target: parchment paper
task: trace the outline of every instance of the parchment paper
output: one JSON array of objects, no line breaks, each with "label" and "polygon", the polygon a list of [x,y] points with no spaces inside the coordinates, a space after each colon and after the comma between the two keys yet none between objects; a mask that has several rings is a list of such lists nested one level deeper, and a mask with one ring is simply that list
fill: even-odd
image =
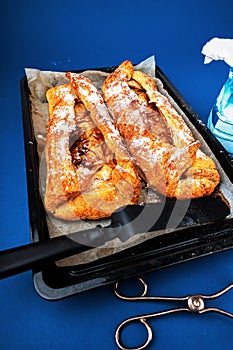
[{"label": "parchment paper", "polygon": [[[30,92],[31,107],[31,111],[34,131],[37,142],[37,148],[40,164],[40,188],[42,199],[45,191],[46,171],[44,152],[47,131],[48,109],[48,103],[46,97],[46,91],[52,87],[68,83],[67,79],[64,72],[42,71],[32,68],[26,68],[25,70]],[[162,230],[160,231],[146,233],[138,235],[123,243],[118,238],[112,241],[99,248],[94,248],[86,252],[58,261],[56,265],[63,266],[68,266],[87,263],[110,255],[133,246],[158,235],[164,234],[172,230]],[[208,146],[184,114],[163,88],[161,81],[155,77],[155,62],[154,55],[145,60],[135,67],[135,69],[142,70],[156,80],[158,90],[169,98],[172,104],[183,117],[192,130],[195,137],[201,141],[202,147],[206,154],[213,158],[218,167],[222,177],[226,178],[223,185],[223,192],[228,192],[228,186],[224,183],[229,182]],[[108,226],[111,221],[107,219],[96,221],[87,221],[81,220],[73,222],[65,221],[54,218],[52,215],[47,214],[46,218],[48,226],[50,237],[55,237],[60,235],[78,231],[93,227],[99,224],[103,226]],[[81,73],[82,75],[87,76],[96,86],[100,93],[103,82],[109,73],[89,70]],[[160,200],[157,194],[151,190],[147,190],[146,194],[142,191],[141,202],[155,202]],[[228,201],[232,204],[232,199],[227,196]],[[224,191],[224,185],[226,188]]]}]

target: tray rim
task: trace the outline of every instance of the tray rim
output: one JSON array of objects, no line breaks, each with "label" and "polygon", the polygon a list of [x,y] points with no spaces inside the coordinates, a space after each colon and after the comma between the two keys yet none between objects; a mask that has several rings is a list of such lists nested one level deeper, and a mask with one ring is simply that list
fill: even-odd
[{"label": "tray rim", "polygon": [[[33,281],[36,292],[43,298],[50,301],[63,299],[67,297],[81,293],[94,288],[114,283],[120,279],[131,277],[190,260],[207,255],[229,249],[233,247],[233,219],[225,219],[223,223],[222,231],[214,232],[215,240],[213,240],[213,233],[209,232],[203,235],[204,239],[202,242],[196,238],[192,240],[188,239],[178,243],[178,248],[182,250],[173,251],[173,258],[168,262],[164,261],[163,256],[158,254],[157,259],[153,264],[145,263],[139,266],[128,275],[125,267],[121,266],[115,277],[111,274],[110,278],[97,277],[87,280],[78,282],[78,276],[75,276],[75,283],[53,288],[44,277],[45,271],[33,271]],[[45,220],[39,220],[39,217],[44,216],[45,212],[39,192],[37,154],[30,109],[29,92],[27,85],[27,79],[25,75],[20,81],[20,86],[23,122],[25,152],[27,175],[28,200],[30,227],[30,237],[31,241],[38,241],[40,233],[48,231]],[[205,124],[194,111],[170,81],[160,68],[156,64],[156,77],[160,79],[169,94],[188,117],[193,125],[202,136],[205,135],[205,140],[213,153],[220,163],[229,179],[233,184],[233,160],[214,136],[210,132]],[[81,72],[87,70],[100,70],[109,72],[116,68],[114,65],[110,67],[80,69],[73,72]],[[152,250],[151,253],[155,260],[156,252]],[[58,268],[60,269],[72,271],[72,268]],[[164,240],[164,236],[159,236],[159,241]],[[188,230],[193,229],[193,226],[185,229]],[[142,252],[137,257],[144,256]],[[210,227],[210,224],[206,224],[205,227]],[[120,253],[115,253],[116,258]],[[100,266],[101,266],[103,259],[101,259]],[[167,239],[170,234],[166,234]],[[172,234],[174,239],[174,231]]]}]

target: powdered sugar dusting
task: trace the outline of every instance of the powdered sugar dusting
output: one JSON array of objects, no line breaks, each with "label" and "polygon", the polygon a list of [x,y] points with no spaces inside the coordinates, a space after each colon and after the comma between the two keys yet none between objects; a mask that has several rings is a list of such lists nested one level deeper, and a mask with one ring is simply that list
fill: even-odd
[{"label": "powdered sugar dusting", "polygon": [[166,119],[171,130],[173,135],[173,140],[174,144],[178,146],[183,145],[181,146],[187,145],[195,141],[191,131],[180,115],[170,103],[166,97],[156,90],[153,94],[153,99],[152,97],[151,102],[155,102],[158,108],[161,113],[165,118]]},{"label": "powdered sugar dusting", "polygon": [[83,76],[80,74],[70,73],[69,76],[72,85],[76,91],[79,97],[86,107],[91,113],[90,115],[93,121],[97,126],[103,134],[106,141],[109,140],[108,145],[112,151],[116,152],[116,156],[130,157],[128,151],[123,144],[121,136],[112,119],[102,97],[98,92],[96,88],[88,78]]},{"label": "powdered sugar dusting", "polygon": [[75,124],[75,120],[74,107],[72,106],[58,106],[54,111],[53,115],[55,119],[54,118],[53,132],[62,133],[66,133],[70,134],[71,132],[75,130],[76,125]]}]

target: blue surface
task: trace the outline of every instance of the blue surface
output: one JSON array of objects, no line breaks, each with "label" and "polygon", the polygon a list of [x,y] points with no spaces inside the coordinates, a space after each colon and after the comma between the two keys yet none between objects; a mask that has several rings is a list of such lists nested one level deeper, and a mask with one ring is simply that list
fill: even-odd
[{"label": "blue surface", "polygon": [[[29,223],[27,201],[27,194],[19,82],[24,73],[25,66],[48,70],[69,70],[83,68],[116,65],[127,58],[136,63],[155,53],[157,62],[179,91],[205,122],[217,94],[228,74],[228,67],[219,61],[205,66],[200,51],[204,43],[215,36],[228,38],[233,37],[232,0],[210,2],[206,0],[186,1],[106,1],[17,1],[8,0],[1,3],[1,50],[0,61],[1,91],[0,95],[1,115],[1,127],[0,148],[1,154],[0,209],[0,248],[4,249],[29,242]],[[125,318],[139,313],[159,310],[160,304],[138,304],[121,301],[114,296],[112,286],[102,287],[59,302],[48,302],[38,296],[33,287],[31,271],[0,281],[0,349],[8,350],[23,349],[42,350],[55,349],[89,349],[102,350],[117,349],[114,339],[115,327]],[[161,318],[151,322],[155,335],[153,342],[149,349],[232,349],[233,320],[214,314],[199,315],[182,313]],[[233,251],[229,250],[221,253],[178,265],[148,274],[144,277],[148,281],[152,294],[165,295],[184,295],[198,292],[203,294],[214,293],[233,281]],[[232,311],[232,293],[222,297],[218,304]],[[129,346],[133,346],[132,340],[143,333],[137,329],[129,329]]]}]

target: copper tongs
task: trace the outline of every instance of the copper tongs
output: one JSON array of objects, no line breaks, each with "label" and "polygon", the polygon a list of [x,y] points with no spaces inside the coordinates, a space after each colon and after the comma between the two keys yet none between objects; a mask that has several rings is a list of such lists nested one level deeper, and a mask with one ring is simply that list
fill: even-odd
[{"label": "copper tongs", "polygon": [[[198,294],[181,297],[157,296],[148,296],[148,287],[146,282],[142,278],[138,278],[138,281],[142,284],[143,288],[142,294],[138,296],[126,296],[122,294],[119,290],[119,283],[116,283],[115,286],[114,291],[117,297],[123,300],[128,301],[162,301],[181,302],[184,304],[183,306],[166,310],[152,313],[148,314],[144,314],[128,318],[122,322],[120,324],[117,328],[115,335],[116,342],[119,348],[123,350],[141,350],[146,348],[152,340],[153,336],[152,329],[147,320],[157,317],[161,316],[175,313],[180,312],[191,312],[195,313],[202,314],[209,312],[216,312],[228,317],[233,318],[233,313],[226,311],[216,307],[205,307],[205,301],[215,299],[221,296],[233,288],[233,284],[228,285],[227,287],[214,294],[208,295]],[[122,344],[121,335],[123,329],[131,324],[136,322],[140,322],[146,329],[147,333],[147,338],[144,344],[137,347],[131,348],[133,347],[127,348]]]}]

